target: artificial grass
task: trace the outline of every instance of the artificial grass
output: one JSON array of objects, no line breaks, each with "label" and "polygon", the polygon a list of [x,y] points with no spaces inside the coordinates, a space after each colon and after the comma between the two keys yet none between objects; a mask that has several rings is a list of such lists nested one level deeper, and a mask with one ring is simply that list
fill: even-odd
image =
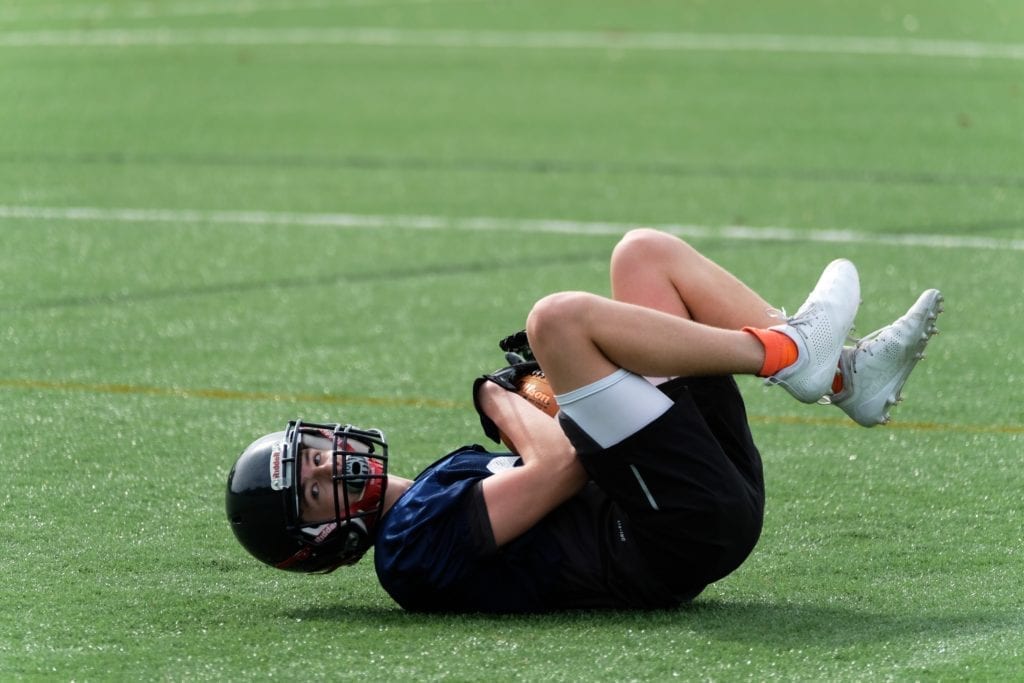
[{"label": "artificial grass", "polygon": [[[7,483],[1,498],[0,679],[104,680],[169,679],[721,680],[1010,679],[1021,670],[1020,518],[1020,363],[1021,179],[1016,164],[1022,103],[1016,61],[690,52],[463,50],[337,46],[154,48],[0,48],[0,90],[11,94],[0,114],[0,206],[168,209],[169,221],[0,217],[0,443]],[[863,334],[901,314],[923,288],[938,286],[948,298],[940,329],[889,428],[857,429],[835,409],[803,406],[751,379],[741,381],[766,467],[768,505],[764,536],[747,564],[684,609],[656,613],[586,612],[532,617],[426,616],[403,614],[376,585],[369,562],[316,579],[273,572],[250,560],[230,535],[223,514],[223,485],[230,463],[248,441],[296,416],[380,426],[392,441],[394,472],[408,477],[451,448],[482,438],[467,393],[473,377],[502,363],[495,341],[520,326],[533,300],[554,289],[607,291],[606,264],[615,234],[554,234],[530,230],[413,229],[397,215],[778,226],[800,231],[847,227],[869,236],[861,245],[706,235],[693,242],[780,305],[797,307],[826,261],[845,254],[859,265],[865,294],[857,329]],[[822,3],[764,10],[748,2],[680,9],[676,3],[482,3],[307,7],[271,13],[162,16],[169,28],[389,24],[403,28],[639,30],[890,35],[913,12],[924,37],[1014,42],[1014,3],[987,3],[966,14],[955,4],[896,3],[891,17]],[[192,209],[384,216],[378,227],[341,228],[292,222],[249,224],[188,219]],[[5,16],[4,30],[68,27],[67,13],[19,2]],[[883,244],[893,233],[991,237],[978,248]],[[110,3],[100,27],[145,28],[137,3]]]}]

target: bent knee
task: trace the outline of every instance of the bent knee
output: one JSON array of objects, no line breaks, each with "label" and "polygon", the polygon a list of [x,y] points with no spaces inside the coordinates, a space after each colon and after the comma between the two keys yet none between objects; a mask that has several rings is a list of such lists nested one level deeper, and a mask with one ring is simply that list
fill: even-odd
[{"label": "bent knee", "polygon": [[681,253],[690,253],[695,252],[694,248],[680,238],[661,231],[650,228],[636,228],[626,233],[617,244],[613,251],[612,261],[633,261],[648,265],[673,256],[677,256]]},{"label": "bent knee", "polygon": [[526,323],[527,334],[532,347],[536,350],[546,344],[557,344],[567,335],[575,333],[583,328],[580,324],[587,315],[595,295],[585,292],[570,291],[549,294],[536,302],[528,315]]}]

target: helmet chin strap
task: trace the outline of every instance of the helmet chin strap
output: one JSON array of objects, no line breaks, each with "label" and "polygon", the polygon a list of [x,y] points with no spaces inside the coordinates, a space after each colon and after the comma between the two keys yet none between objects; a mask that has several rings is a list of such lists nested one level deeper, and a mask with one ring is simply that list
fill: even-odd
[{"label": "helmet chin strap", "polygon": [[[353,529],[350,529],[345,544],[345,548],[346,554],[351,554],[359,552],[362,548],[364,536],[361,535]],[[359,524],[365,530],[365,526],[362,522],[362,520],[357,520],[353,523]]]}]

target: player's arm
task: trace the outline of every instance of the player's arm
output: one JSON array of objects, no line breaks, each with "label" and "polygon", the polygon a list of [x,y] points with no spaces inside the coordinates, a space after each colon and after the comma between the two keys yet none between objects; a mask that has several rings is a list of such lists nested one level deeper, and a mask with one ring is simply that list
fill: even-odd
[{"label": "player's arm", "polygon": [[481,408],[495,423],[507,442],[523,460],[524,466],[504,470],[482,481],[483,495],[496,544],[500,546],[514,539],[529,529],[560,504],[577,493],[587,480],[587,475],[577,459],[575,450],[556,420],[534,406],[517,394],[488,381],[478,388],[478,400]]}]

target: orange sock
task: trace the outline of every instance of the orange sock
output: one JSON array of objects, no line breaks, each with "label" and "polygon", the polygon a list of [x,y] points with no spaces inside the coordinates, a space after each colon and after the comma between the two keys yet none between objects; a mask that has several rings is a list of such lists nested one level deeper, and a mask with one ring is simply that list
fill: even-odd
[{"label": "orange sock", "polygon": [[844,384],[843,380],[843,376],[841,372],[837,371],[833,380],[832,387],[832,391],[834,395],[842,391]]},{"label": "orange sock", "polygon": [[762,367],[757,374],[762,377],[770,377],[792,364],[798,359],[798,349],[794,341],[787,335],[777,330],[745,327],[741,329],[755,336],[764,345],[765,355]]}]

